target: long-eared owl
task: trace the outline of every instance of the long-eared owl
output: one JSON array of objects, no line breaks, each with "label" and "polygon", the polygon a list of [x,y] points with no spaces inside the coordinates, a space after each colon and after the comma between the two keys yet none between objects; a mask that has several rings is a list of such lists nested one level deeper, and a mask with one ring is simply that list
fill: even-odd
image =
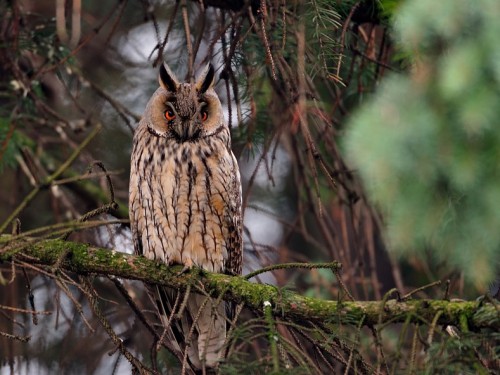
[{"label": "long-eared owl", "polygon": [[[214,68],[209,64],[195,83],[180,83],[164,63],[160,68],[159,81],[160,85],[149,101],[134,136],[131,160],[129,209],[134,245],[137,254],[172,265],[179,264],[187,268],[196,266],[208,271],[220,273],[241,274],[242,266],[241,184],[237,162],[231,150],[230,130],[225,121],[220,101],[213,88],[214,80]],[[167,339],[173,343],[170,347],[182,354],[186,351],[190,366],[195,370],[216,366],[226,337],[226,307],[224,302],[214,307],[215,300],[190,292],[181,318],[177,320],[168,318],[176,314],[174,301],[183,301],[183,297],[178,295],[178,291],[168,288],[156,288],[154,291],[164,326],[169,323]]]}]

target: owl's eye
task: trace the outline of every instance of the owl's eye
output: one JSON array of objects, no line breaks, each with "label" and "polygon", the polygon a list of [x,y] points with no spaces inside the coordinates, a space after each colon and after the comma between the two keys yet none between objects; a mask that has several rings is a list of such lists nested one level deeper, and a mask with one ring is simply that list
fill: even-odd
[{"label": "owl's eye", "polygon": [[175,114],[172,110],[169,109],[164,112],[164,116],[167,121],[171,121],[175,119],[176,115]]},{"label": "owl's eye", "polygon": [[208,117],[208,111],[206,110],[202,110],[200,114],[201,119],[202,121],[206,121]]}]

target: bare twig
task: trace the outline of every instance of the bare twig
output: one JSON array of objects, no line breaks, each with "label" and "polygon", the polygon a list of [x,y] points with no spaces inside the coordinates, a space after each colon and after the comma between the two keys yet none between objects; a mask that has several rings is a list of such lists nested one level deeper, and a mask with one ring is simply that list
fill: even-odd
[{"label": "bare twig", "polygon": [[[44,185],[50,185],[51,182],[59,177],[74,161],[80,153],[97,134],[101,130],[101,126],[99,123],[94,129],[87,137],[62,165],[51,175],[45,180]],[[4,232],[4,231],[11,221],[15,219],[24,208],[33,200],[40,190],[43,185],[42,186],[38,186],[33,189],[3,223],[0,227],[0,233]]]}]

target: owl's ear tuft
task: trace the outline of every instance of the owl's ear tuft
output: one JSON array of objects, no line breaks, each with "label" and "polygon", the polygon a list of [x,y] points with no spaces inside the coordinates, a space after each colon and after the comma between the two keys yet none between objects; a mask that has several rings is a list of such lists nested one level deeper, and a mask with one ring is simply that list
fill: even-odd
[{"label": "owl's ear tuft", "polygon": [[168,91],[174,92],[177,91],[178,86],[179,84],[176,77],[175,76],[166,63],[165,62],[160,66],[159,75],[159,83],[161,87]]},{"label": "owl's ear tuft", "polygon": [[208,89],[212,87],[214,83],[215,72],[213,67],[211,63],[208,63],[203,72],[199,78],[196,84],[196,88],[197,90],[200,94],[205,93]]}]

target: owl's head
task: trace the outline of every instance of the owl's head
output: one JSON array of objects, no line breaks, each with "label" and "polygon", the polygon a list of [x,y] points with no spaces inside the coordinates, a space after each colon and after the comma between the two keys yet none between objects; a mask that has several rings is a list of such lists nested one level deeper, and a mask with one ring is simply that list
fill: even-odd
[{"label": "owl's head", "polygon": [[194,141],[218,133],[225,125],[220,100],[213,89],[214,79],[214,68],[209,63],[195,83],[180,83],[167,65],[163,63],[160,68],[159,75],[160,88],[154,94],[147,106],[144,117],[151,132],[157,136],[174,139],[178,142]]}]

